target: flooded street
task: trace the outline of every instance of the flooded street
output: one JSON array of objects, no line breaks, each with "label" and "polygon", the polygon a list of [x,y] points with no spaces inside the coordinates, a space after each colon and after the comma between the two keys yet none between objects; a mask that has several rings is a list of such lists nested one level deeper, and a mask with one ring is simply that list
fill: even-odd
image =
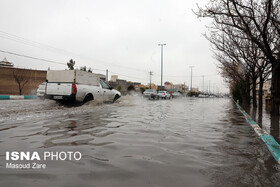
[{"label": "flooded street", "polygon": [[[136,96],[125,96],[113,104],[102,104],[93,101],[82,106],[63,106],[51,101],[28,100],[14,101],[0,101],[0,186],[94,186],[98,187],[107,186],[149,186],[153,187],[184,186],[279,186],[280,168],[264,144],[247,123],[232,100],[221,98],[181,98],[155,101]],[[82,154],[81,160],[61,161],[52,160],[40,161],[48,166],[44,169],[6,169],[5,153],[13,151],[36,151],[40,153],[47,151],[59,152],[78,151]]]}]

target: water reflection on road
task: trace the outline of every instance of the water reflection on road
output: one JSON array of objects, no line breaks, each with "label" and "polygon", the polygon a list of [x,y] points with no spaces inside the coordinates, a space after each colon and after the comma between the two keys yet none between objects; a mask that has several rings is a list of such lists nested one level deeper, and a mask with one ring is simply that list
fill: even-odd
[{"label": "water reflection on road", "polygon": [[[147,100],[140,97],[125,96],[116,103],[112,104],[102,104],[93,102],[77,107],[65,107],[50,101],[0,101],[0,176],[1,180],[0,184],[12,186],[49,186],[53,185],[66,186],[187,186],[279,186],[280,168],[276,163],[265,146],[247,123],[232,101],[228,99],[196,98],[181,98],[170,100],[161,100],[157,101]],[[82,153],[82,159],[78,161],[44,161],[47,165],[47,169],[33,170],[14,170],[5,168],[5,151],[78,151]]]}]

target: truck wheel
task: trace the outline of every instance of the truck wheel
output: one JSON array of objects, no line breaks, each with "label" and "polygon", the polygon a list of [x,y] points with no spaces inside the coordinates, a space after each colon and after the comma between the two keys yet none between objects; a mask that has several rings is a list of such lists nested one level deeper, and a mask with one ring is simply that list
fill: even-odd
[{"label": "truck wheel", "polygon": [[113,100],[113,103],[118,99],[121,97],[117,94],[117,96],[116,94]]},{"label": "truck wheel", "polygon": [[92,94],[87,94],[83,101],[83,103],[85,103],[89,101],[93,100],[93,98]]},{"label": "truck wheel", "polygon": [[37,98],[40,100],[45,100],[45,96],[38,96]]}]

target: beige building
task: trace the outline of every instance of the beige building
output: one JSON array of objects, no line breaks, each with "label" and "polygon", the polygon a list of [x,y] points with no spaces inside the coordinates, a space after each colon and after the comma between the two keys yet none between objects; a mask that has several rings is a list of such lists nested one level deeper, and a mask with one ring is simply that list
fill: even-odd
[{"label": "beige building", "polygon": [[181,84],[176,84],[175,86],[174,84],[174,89],[175,89],[180,92],[182,93],[187,92],[189,91],[189,87],[187,85]]},{"label": "beige building", "polygon": [[158,88],[158,86],[153,83],[151,83],[151,87],[150,88],[150,83],[148,83],[148,85],[146,87],[157,90]]},{"label": "beige building", "polygon": [[[264,82],[263,87],[263,94],[262,94],[264,98],[268,96],[269,95],[271,95],[271,89],[270,91],[271,85],[271,80],[268,80]],[[256,89],[257,95],[258,97],[259,88],[259,84],[257,84]]]},{"label": "beige building", "polygon": [[168,90],[173,89],[175,89],[175,87],[173,83],[167,81],[167,82],[164,83],[164,89]]},{"label": "beige building", "polygon": [[148,87],[146,85],[140,84],[139,85],[135,85],[135,88],[142,88],[146,89]]},{"label": "beige building", "polygon": [[112,82],[116,82],[118,78],[118,75],[113,75],[112,74],[111,79]]}]

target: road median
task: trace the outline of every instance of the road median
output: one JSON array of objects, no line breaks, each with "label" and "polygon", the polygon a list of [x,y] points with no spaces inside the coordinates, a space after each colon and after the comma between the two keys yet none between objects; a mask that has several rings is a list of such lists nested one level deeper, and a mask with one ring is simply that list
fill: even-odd
[{"label": "road median", "polygon": [[31,99],[35,99],[38,97],[35,95],[0,95],[0,100],[16,100]]}]

